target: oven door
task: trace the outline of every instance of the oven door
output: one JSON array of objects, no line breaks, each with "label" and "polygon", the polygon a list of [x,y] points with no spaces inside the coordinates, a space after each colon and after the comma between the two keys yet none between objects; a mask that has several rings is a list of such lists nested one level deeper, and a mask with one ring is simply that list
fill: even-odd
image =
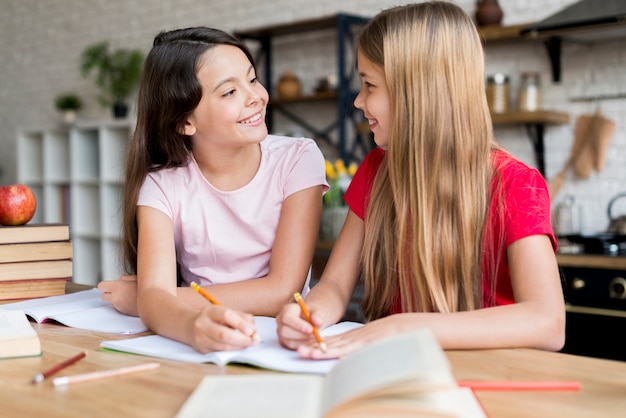
[{"label": "oven door", "polygon": [[626,271],[595,268],[571,267],[560,267],[567,306],[566,327],[566,343],[563,352],[580,355],[626,361],[626,342],[622,335],[626,329]]}]

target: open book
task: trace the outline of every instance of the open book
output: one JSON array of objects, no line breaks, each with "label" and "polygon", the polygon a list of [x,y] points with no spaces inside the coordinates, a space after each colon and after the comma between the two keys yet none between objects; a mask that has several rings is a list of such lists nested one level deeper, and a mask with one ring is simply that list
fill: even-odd
[{"label": "open book", "polygon": [[102,300],[100,290],[93,289],[62,295],[30,300],[2,305],[0,309],[9,310],[21,310],[38,323],[54,320],[69,327],[108,333],[131,334],[140,333],[148,330],[140,318],[126,315],[116,310],[108,303]]},{"label": "open book", "polygon": [[252,416],[256,418],[288,418],[383,417],[387,418],[416,416],[425,417],[448,417],[485,418],[486,414],[470,389],[458,387],[451,372],[447,357],[429,330],[422,330],[394,336],[372,343],[338,361],[327,375],[279,374],[206,375],[178,413],[177,418],[193,418],[211,415],[223,418]]},{"label": "open book", "polygon": [[[262,368],[286,372],[312,373],[325,374],[336,364],[337,360],[312,361],[300,358],[296,352],[280,346],[277,336],[275,318],[265,317],[255,317],[255,322],[257,334],[263,340],[260,344],[243,350],[225,351],[202,354],[196,351],[189,345],[160,336],[154,335],[121,340],[101,342],[100,348],[174,360],[196,363],[213,363],[221,366],[232,363],[246,364]],[[321,335],[325,336],[336,335],[363,325],[355,322],[342,322],[322,330]]]},{"label": "open book", "polygon": [[12,311],[4,311],[0,310],[0,359],[41,355],[42,351],[40,341],[36,332],[23,312],[18,310]]}]

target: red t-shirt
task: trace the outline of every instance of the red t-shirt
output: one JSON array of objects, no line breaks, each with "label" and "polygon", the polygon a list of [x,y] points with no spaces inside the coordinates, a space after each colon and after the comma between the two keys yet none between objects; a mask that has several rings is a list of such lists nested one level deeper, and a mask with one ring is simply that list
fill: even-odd
[{"label": "red t-shirt", "polygon": [[[503,230],[504,242],[504,249],[497,275],[496,290],[496,306],[514,303],[511,281],[506,253],[506,248],[518,239],[539,234],[548,235],[556,252],[557,242],[552,229],[550,218],[550,198],[545,178],[535,169],[529,167],[504,151],[492,151],[492,159],[501,179],[501,185],[505,199],[501,206],[505,212],[503,216],[497,216],[498,205],[496,199],[490,203],[487,218],[492,232],[488,238],[492,240],[499,239]],[[383,148],[377,148],[368,153],[359,167],[344,197],[351,210],[362,219],[364,219],[373,181],[386,152]],[[490,299],[490,280],[483,276],[484,304]],[[391,313],[400,313],[399,303],[395,303]],[[493,256],[486,253],[483,257],[483,264]],[[496,184],[495,180],[491,186],[493,192]]]}]

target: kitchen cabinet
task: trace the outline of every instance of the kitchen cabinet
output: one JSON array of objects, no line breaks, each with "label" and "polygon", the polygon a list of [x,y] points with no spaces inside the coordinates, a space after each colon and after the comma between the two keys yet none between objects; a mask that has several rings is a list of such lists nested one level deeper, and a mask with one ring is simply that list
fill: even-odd
[{"label": "kitchen cabinet", "polygon": [[[371,144],[366,142],[371,136],[361,134],[362,118],[361,112],[356,110],[352,105],[357,93],[351,87],[356,76],[354,65],[349,58],[352,54],[354,42],[358,29],[367,22],[369,18],[341,13],[331,16],[311,19],[291,23],[244,30],[238,30],[234,33],[239,39],[258,42],[260,46],[258,62],[263,61],[264,84],[269,92],[273,92],[273,62],[275,49],[272,41],[277,37],[302,34],[308,32],[334,29],[336,34],[337,73],[337,88],[333,90],[310,94],[288,99],[272,98],[268,104],[267,117],[268,128],[272,133],[274,113],[278,112],[303,128],[313,133],[316,139],[320,139],[332,144],[330,136],[332,131],[337,130],[337,146],[340,157],[347,161],[358,160],[355,156],[360,147],[363,154],[371,148]],[[323,128],[315,127],[304,118],[292,111],[290,105],[304,102],[335,103],[337,114],[336,119]],[[353,134],[353,141],[348,140],[349,134]]]},{"label": "kitchen cabinet", "polygon": [[120,258],[121,212],[124,169],[123,164],[126,151],[134,126],[128,120],[114,120],[107,122],[80,122],[70,127],[56,127],[20,130],[17,137],[18,157],[18,181],[27,185],[34,191],[37,201],[37,208],[32,223],[69,223],[73,249],[73,282],[92,286],[104,279],[117,279],[123,271]]}]

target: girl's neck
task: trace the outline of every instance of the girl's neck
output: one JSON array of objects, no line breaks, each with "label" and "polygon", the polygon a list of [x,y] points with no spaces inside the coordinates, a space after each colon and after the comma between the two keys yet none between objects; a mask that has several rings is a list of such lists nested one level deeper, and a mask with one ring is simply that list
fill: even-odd
[{"label": "girl's neck", "polygon": [[261,162],[261,147],[259,143],[247,145],[243,147],[234,149],[204,150],[201,152],[193,152],[194,157],[203,175],[213,186],[222,191],[229,191],[236,190],[246,185],[255,177]]}]

